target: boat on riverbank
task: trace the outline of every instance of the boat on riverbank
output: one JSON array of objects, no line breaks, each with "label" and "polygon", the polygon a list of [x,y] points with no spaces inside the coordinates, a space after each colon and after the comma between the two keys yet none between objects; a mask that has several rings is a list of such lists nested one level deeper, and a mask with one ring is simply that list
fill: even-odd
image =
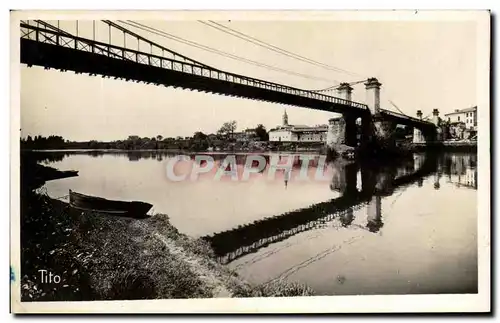
[{"label": "boat on riverbank", "polygon": [[138,218],[143,218],[148,217],[147,213],[151,209],[153,205],[145,202],[137,201],[127,201],[109,200],[104,198],[91,196],[79,193],[69,190],[69,200],[70,206],[77,209],[102,213]]}]

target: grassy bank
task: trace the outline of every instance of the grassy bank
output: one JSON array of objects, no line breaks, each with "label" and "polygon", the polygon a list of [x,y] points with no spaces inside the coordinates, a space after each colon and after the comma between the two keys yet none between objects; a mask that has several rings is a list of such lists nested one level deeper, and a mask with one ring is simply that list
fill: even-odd
[{"label": "grassy bank", "polygon": [[[180,233],[169,221],[168,216],[159,214],[147,219],[133,219],[75,210],[62,201],[52,199],[41,192],[36,193],[29,190],[22,195],[21,219],[22,223],[21,241],[22,281],[22,301],[81,300],[102,300],[230,297],[283,296],[312,295],[312,291],[305,286],[281,282],[265,286],[253,286],[243,280],[234,272],[214,260],[213,252],[204,241],[190,238]],[[61,277],[60,283],[45,283],[41,281],[41,268]]]}]

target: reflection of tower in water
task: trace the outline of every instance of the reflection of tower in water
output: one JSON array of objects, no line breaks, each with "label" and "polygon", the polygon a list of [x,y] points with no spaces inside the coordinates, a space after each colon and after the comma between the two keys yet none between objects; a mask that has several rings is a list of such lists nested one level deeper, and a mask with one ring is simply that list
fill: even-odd
[{"label": "reflection of tower in water", "polygon": [[379,196],[372,196],[371,200],[368,202],[367,209],[367,222],[366,226],[370,232],[378,232],[381,228],[383,225],[381,214],[381,202],[382,198]]},{"label": "reflection of tower in water", "polygon": [[285,169],[284,173],[284,177],[285,189],[287,188],[289,180],[290,180],[291,174],[291,169]]},{"label": "reflection of tower in water", "polygon": [[414,171],[418,171],[422,166],[424,163],[425,159],[425,155],[423,154],[414,154],[413,158],[414,160]]},{"label": "reflection of tower in water", "polygon": [[354,214],[353,209],[354,208],[350,207],[340,214],[339,219],[343,227],[347,227],[352,224],[352,223],[354,219]]},{"label": "reflection of tower in water", "polygon": [[434,189],[438,190],[439,188],[440,190],[440,182],[441,174],[438,172],[437,171],[434,175]]}]

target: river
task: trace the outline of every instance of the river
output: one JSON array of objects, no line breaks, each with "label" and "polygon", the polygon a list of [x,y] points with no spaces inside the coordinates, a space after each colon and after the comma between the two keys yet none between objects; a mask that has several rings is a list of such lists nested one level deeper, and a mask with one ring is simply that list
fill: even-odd
[{"label": "river", "polygon": [[[213,247],[219,259],[250,282],[258,284],[280,279],[305,283],[321,295],[439,293],[477,293],[477,155],[461,153],[423,154],[381,165],[349,164],[338,162],[324,162],[323,156],[310,156],[266,154],[262,159],[266,165],[257,172],[249,172],[246,180],[242,174],[256,164],[248,163],[249,155],[241,154],[234,156],[236,171],[233,180],[228,172],[217,178],[217,169],[228,171],[224,161],[232,162],[223,154],[210,155],[199,166],[208,170],[213,159],[216,168],[193,176],[193,158],[181,160],[171,154],[155,152],[84,152],[44,153],[44,164],[63,170],[78,170],[80,176],[46,182],[47,192],[51,197],[64,197],[69,190],[114,199],[146,201],[154,205],[152,212],[168,214],[173,225],[189,236],[206,239]],[[282,165],[290,161],[291,171],[272,171],[272,160]],[[177,177],[170,176],[169,167],[173,170]]]}]

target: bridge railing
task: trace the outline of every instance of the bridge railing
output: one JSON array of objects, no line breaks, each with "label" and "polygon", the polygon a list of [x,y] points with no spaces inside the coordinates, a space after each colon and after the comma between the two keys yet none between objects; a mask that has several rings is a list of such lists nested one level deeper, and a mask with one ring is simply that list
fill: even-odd
[{"label": "bridge railing", "polygon": [[21,38],[54,45],[111,57],[111,58],[124,60],[166,69],[177,71],[208,78],[225,81],[292,95],[301,96],[309,98],[366,110],[368,107],[364,104],[318,93],[253,78],[206,67],[153,54],[98,41],[76,36],[68,33],[23,23],[21,23]]}]

